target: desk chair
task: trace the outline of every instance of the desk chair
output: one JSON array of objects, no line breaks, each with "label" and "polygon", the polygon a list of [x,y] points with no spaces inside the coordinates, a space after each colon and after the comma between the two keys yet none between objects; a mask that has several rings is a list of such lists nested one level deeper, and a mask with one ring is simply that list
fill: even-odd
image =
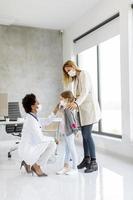
[{"label": "desk chair", "polygon": [[[9,121],[17,121],[18,118],[22,118],[21,117],[19,106],[19,103],[17,102],[8,102],[8,113]],[[7,124],[5,128],[5,129],[8,135],[9,134],[13,134],[11,135],[15,136],[21,137],[21,132],[23,127],[23,123],[19,124]],[[14,146],[9,150],[8,154],[8,158],[11,158],[11,152],[15,151],[18,148],[17,145],[19,143],[18,140],[15,144],[15,146]]]}]

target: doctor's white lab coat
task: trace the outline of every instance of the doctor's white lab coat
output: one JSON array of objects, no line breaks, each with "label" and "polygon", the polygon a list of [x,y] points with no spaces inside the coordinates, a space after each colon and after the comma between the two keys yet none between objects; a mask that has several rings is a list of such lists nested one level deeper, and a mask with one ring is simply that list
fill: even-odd
[{"label": "doctor's white lab coat", "polygon": [[[54,139],[50,137],[46,136],[43,135],[41,129],[41,125],[40,121],[37,121],[32,115],[28,114],[27,114],[24,124],[22,132],[21,142],[20,142],[18,151],[20,156],[21,160],[24,160],[27,164],[32,165],[37,162],[41,155],[45,150],[51,142],[54,142]],[[41,124],[45,126],[51,123],[55,117],[55,116],[56,115],[52,114]]]}]

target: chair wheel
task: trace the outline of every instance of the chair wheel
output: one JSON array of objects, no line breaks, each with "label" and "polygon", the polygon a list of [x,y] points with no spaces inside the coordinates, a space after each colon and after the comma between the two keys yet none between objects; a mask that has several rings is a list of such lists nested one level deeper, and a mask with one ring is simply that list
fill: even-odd
[{"label": "chair wheel", "polygon": [[11,154],[12,153],[8,152],[8,158],[11,158]]}]

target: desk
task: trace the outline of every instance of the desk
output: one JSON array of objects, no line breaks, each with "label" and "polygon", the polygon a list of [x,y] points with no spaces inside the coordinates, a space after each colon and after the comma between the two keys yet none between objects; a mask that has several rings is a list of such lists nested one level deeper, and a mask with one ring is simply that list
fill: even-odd
[{"label": "desk", "polygon": [[24,122],[24,118],[20,118],[19,120],[15,121],[6,121],[8,120],[4,121],[0,121],[0,126],[12,125],[17,126],[19,124],[23,124]]},{"label": "desk", "polygon": [[6,125],[11,124],[15,124],[15,125],[24,123],[24,119],[22,118],[21,120],[13,121],[0,121],[0,125]]},{"label": "desk", "polygon": [[[62,118],[57,117],[55,118],[54,118],[50,124],[46,126],[42,126],[42,132],[46,132],[45,133],[49,132],[53,133],[51,132],[55,133],[55,136],[54,136],[57,140],[60,136],[60,131],[59,133],[60,124],[61,120],[62,122]],[[48,118],[38,118],[41,120],[46,121],[44,120]]]},{"label": "desk", "polygon": [[[62,120],[63,119],[59,117],[55,117],[50,124],[46,126],[42,126],[42,131],[46,137],[47,136],[54,137],[58,142],[61,138],[60,127],[60,124]],[[58,144],[55,151],[55,155],[59,154],[58,153]],[[40,118],[39,118],[40,120],[43,119],[41,120],[46,121],[44,120],[48,118]],[[56,161],[56,158],[54,157],[55,159],[54,160]],[[51,135],[48,134],[51,133]]]}]

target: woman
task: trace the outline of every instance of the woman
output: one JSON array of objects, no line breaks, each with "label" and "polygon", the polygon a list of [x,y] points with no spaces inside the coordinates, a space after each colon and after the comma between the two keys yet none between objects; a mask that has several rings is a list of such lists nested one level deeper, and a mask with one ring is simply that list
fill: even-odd
[{"label": "woman", "polygon": [[[36,173],[37,176],[47,176],[47,174],[42,170],[44,166],[44,164],[46,168],[46,164],[50,156],[55,153],[56,146],[55,142],[53,138],[44,136],[42,133],[41,129],[41,125],[37,116],[38,111],[40,107],[39,103],[36,98],[37,97],[33,94],[28,94],[23,98],[22,103],[24,108],[27,115],[24,124],[22,132],[22,136],[21,141],[19,147],[19,154],[22,160],[21,167],[24,166],[27,172],[28,173],[32,172]],[[56,115],[52,114],[48,117],[48,119],[44,121],[43,125],[47,125],[52,122],[52,121],[55,116]],[[56,109],[54,111],[56,114]],[[31,170],[30,168],[31,165]]]},{"label": "woman", "polygon": [[98,166],[96,160],[95,145],[91,134],[92,130],[93,124],[99,121],[100,117],[100,111],[99,107],[98,102],[95,97],[94,94],[91,81],[88,72],[83,70],[80,70],[73,61],[69,60],[63,65],[64,83],[67,87],[68,86],[72,83],[73,92],[76,98],[76,101],[71,103],[69,107],[69,109],[78,109],[79,113],[80,122],[81,126],[81,130],[83,139],[84,157],[82,162],[78,165],[78,169],[82,169],[82,168],[86,167],[85,172],[85,173],[89,173],[98,170]]}]

